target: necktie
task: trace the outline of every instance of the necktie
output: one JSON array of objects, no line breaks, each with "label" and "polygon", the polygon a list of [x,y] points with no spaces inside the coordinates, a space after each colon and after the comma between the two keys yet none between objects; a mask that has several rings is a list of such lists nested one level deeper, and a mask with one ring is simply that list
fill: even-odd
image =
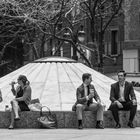
[{"label": "necktie", "polygon": [[87,93],[89,96],[90,92],[90,89],[88,84],[87,89]]},{"label": "necktie", "polygon": [[[89,84],[87,87],[87,95],[91,94],[90,93]],[[87,101],[87,106],[89,106],[90,102],[90,100]]]}]

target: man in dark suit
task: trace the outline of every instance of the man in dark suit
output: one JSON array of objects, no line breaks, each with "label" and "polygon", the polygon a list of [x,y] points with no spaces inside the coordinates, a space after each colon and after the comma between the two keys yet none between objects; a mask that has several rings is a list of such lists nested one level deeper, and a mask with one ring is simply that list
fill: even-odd
[{"label": "man in dark suit", "polygon": [[112,112],[112,114],[116,123],[115,129],[116,128],[120,128],[121,126],[120,121],[119,123],[119,118],[118,111],[121,110],[130,110],[130,115],[128,125],[130,128],[134,128],[133,121],[134,118],[136,113],[137,107],[137,103],[135,94],[133,88],[132,84],[126,81],[125,80],[126,75],[125,71],[119,71],[118,74],[118,82],[115,83],[111,85],[110,96],[111,104],[109,108]]},{"label": "man in dark suit", "polygon": [[[91,74],[87,73],[84,73],[82,77],[83,82],[82,85],[80,85],[77,89],[77,90],[76,94],[77,100],[72,110],[75,111],[76,111],[78,122],[78,128],[81,129],[83,128],[83,121],[82,121],[83,119],[82,112],[85,110],[97,111],[97,121],[96,128],[104,129],[103,124],[103,115],[104,107],[101,103],[100,97],[99,96],[96,91],[94,87],[91,83],[92,79]],[[93,97],[96,101],[97,102],[93,102]]]}]

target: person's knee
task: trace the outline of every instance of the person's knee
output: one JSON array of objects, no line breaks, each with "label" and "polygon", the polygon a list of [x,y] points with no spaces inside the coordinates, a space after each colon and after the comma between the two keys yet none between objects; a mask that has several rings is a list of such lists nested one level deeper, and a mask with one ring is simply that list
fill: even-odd
[{"label": "person's knee", "polygon": [[18,109],[19,108],[18,103],[16,100],[12,100],[11,103],[12,108]]},{"label": "person's knee", "polygon": [[17,101],[13,99],[13,101],[12,99],[10,103],[12,104],[16,104],[17,102]]},{"label": "person's knee", "polygon": [[78,108],[78,110],[83,108],[83,105],[81,104],[77,104],[76,107],[76,111]]},{"label": "person's knee", "polygon": [[12,108],[13,108],[14,104],[15,104],[13,99],[12,101],[11,99],[10,103]]},{"label": "person's knee", "polygon": [[104,110],[104,106],[102,104],[98,104],[97,107],[98,109],[103,111]]},{"label": "person's knee", "polygon": [[113,103],[112,103],[109,110],[114,111],[114,110],[118,110],[118,108],[117,104]]},{"label": "person's knee", "polygon": [[11,100],[10,102],[11,106],[13,104],[13,100]]}]

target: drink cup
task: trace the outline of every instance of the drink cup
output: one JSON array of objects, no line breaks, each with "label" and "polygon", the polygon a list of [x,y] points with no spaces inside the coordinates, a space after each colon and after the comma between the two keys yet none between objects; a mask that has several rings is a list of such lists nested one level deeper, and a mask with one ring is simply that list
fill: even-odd
[{"label": "drink cup", "polygon": [[94,89],[90,89],[90,93],[93,94],[94,94]]},{"label": "drink cup", "polygon": [[11,85],[17,84],[17,82],[13,81],[10,83],[8,84]]},{"label": "drink cup", "polygon": [[137,101],[135,100],[133,100],[133,105],[137,105]]}]

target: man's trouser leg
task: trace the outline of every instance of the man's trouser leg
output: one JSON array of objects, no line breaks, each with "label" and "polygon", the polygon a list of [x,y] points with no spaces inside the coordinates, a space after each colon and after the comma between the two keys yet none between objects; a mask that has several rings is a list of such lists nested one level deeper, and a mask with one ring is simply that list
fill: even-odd
[{"label": "man's trouser leg", "polygon": [[119,124],[119,116],[118,111],[119,109],[117,105],[118,104],[112,103],[110,109],[112,112],[113,117],[116,123]]},{"label": "man's trouser leg", "polygon": [[100,104],[96,103],[91,103],[93,104],[90,104],[88,109],[91,111],[97,111],[97,121],[103,121],[103,118],[104,106]]},{"label": "man's trouser leg", "polygon": [[126,110],[126,111],[130,110],[130,114],[129,121],[132,122],[133,122],[133,120],[136,114],[137,106],[138,105],[133,105],[132,101],[127,102],[122,103],[123,105],[123,109],[121,110]]},{"label": "man's trouser leg", "polygon": [[85,109],[85,105],[79,104],[76,105],[76,110],[77,118],[78,120],[82,120],[83,118],[83,110]]}]

